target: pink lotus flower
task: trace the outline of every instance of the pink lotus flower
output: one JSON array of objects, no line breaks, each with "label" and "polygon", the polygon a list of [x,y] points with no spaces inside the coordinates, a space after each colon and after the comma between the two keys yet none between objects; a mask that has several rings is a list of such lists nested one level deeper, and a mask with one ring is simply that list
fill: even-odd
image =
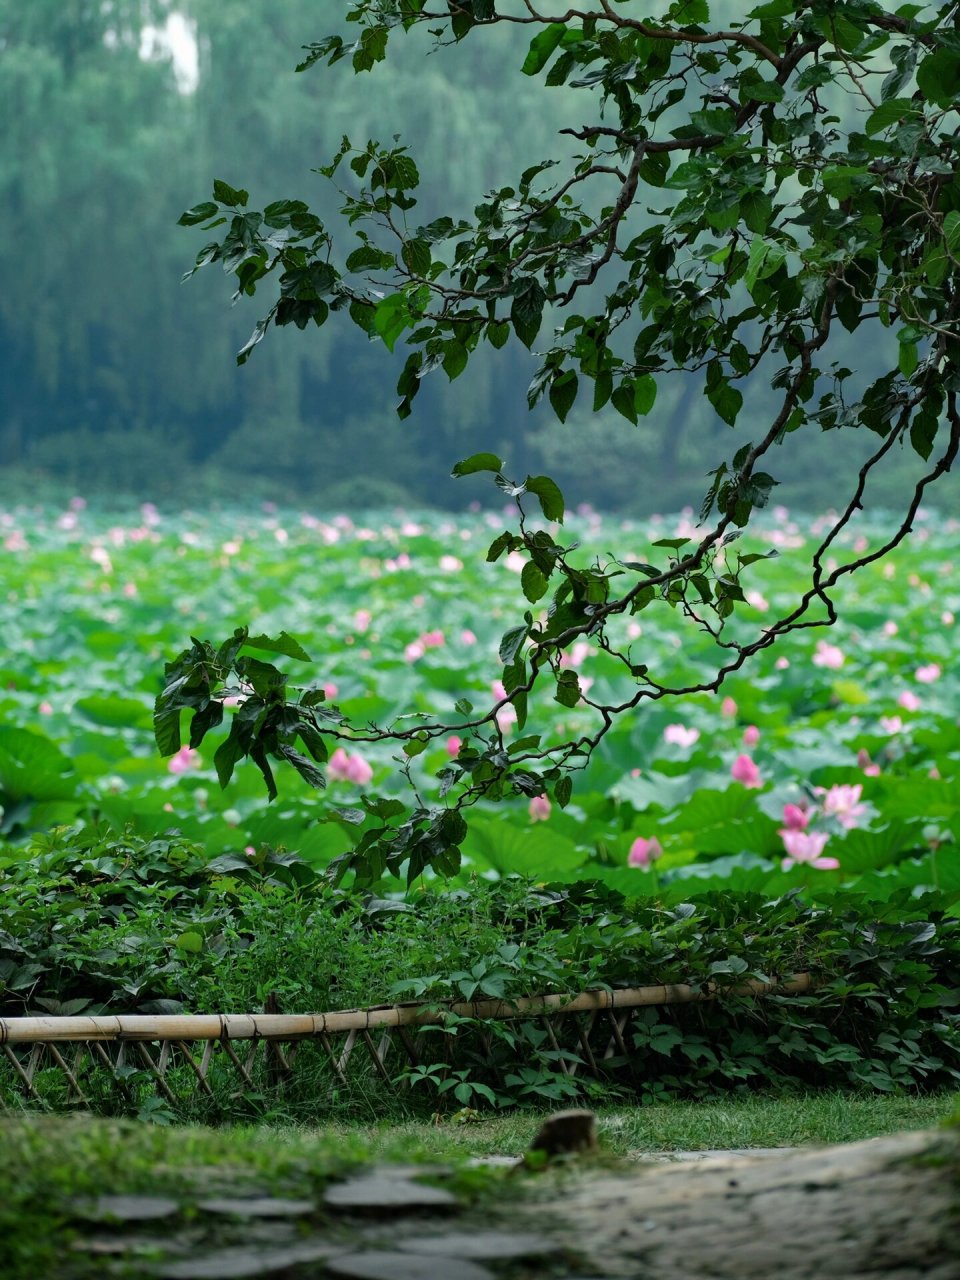
[{"label": "pink lotus flower", "polygon": [[899,733],[903,728],[903,722],[899,715],[881,716],[879,720],[880,725],[884,732],[891,735]]},{"label": "pink lotus flower", "polygon": [[445,643],[445,639],[443,631],[439,629],[435,629],[424,633],[420,636],[420,642],[425,649],[438,647],[442,647]]},{"label": "pink lotus flower", "polygon": [[452,758],[456,758],[459,753],[462,743],[462,739],[456,735],[451,735],[447,740],[445,745],[448,755]]},{"label": "pink lotus flower", "polygon": [[466,646],[471,646],[477,643],[477,636],[469,629],[463,629],[460,634],[460,643]]},{"label": "pink lotus flower", "polygon": [[168,761],[168,771],[178,775],[199,767],[199,753],[185,744]]},{"label": "pink lotus flower", "polygon": [[546,795],[541,794],[530,799],[528,808],[531,823],[539,821],[545,821],[549,818],[551,810],[551,805],[549,800]]},{"label": "pink lotus flower", "polygon": [[422,658],[426,650],[421,640],[417,639],[405,645],[404,656],[406,662],[411,663],[415,662]]},{"label": "pink lotus flower", "polygon": [[727,718],[735,718],[738,711],[737,703],[732,697],[728,696],[723,699],[721,706],[721,714]]},{"label": "pink lotus flower", "polygon": [[734,762],[731,768],[731,776],[748,788],[759,788],[763,786],[762,778],[758,767],[749,755],[741,753]]},{"label": "pink lotus flower", "polygon": [[927,684],[932,683],[939,679],[942,673],[939,664],[932,662],[916,668],[915,677],[918,682]]},{"label": "pink lotus flower", "polygon": [[40,702],[38,709],[39,713],[43,715],[52,715],[54,711],[53,707],[47,700]]},{"label": "pink lotus flower", "polygon": [[841,649],[825,640],[818,640],[812,660],[813,665],[832,670],[839,670],[844,664],[845,658]]},{"label": "pink lotus flower", "polygon": [[564,651],[561,655],[559,664],[561,668],[579,668],[591,651],[591,647],[589,643],[581,641],[577,641],[569,651]]},{"label": "pink lotus flower", "polygon": [[783,810],[783,821],[787,830],[800,831],[804,830],[809,823],[811,815],[809,811],[797,805],[790,803],[785,803]]},{"label": "pink lotus flower", "polygon": [[835,784],[827,790],[820,789],[823,799],[822,805],[824,814],[835,817],[842,826],[848,829],[856,827],[859,819],[865,812],[865,806],[860,803],[862,792],[862,784]]},{"label": "pink lotus flower", "polygon": [[349,756],[343,747],[337,747],[331,756],[328,763],[328,775],[332,780],[349,781],[361,786],[366,785],[372,777],[373,771],[371,767],[359,754]]},{"label": "pink lotus flower", "polygon": [[450,554],[443,554],[439,560],[439,567],[442,572],[449,573],[453,573],[458,572],[463,569],[463,562],[456,557]]},{"label": "pink lotus flower", "polygon": [[663,850],[659,842],[655,837],[648,839],[638,836],[632,843],[627,858],[628,866],[648,869],[654,861],[662,856]]},{"label": "pink lotus flower", "polygon": [[919,697],[910,689],[902,691],[897,700],[897,705],[908,711],[916,711],[920,709],[921,701]]},{"label": "pink lotus flower", "polygon": [[783,656],[779,656],[776,660],[774,665],[777,670],[783,670],[789,668],[789,659]]},{"label": "pink lotus flower", "polygon": [[[496,719],[501,733],[517,722],[517,712],[512,703],[506,702],[496,713]],[[506,690],[501,680],[492,681],[491,690],[494,698],[499,702],[506,698]]]},{"label": "pink lotus flower", "polygon": [[897,634],[899,629],[897,623],[892,620],[886,620],[883,625],[883,631],[886,636],[891,637]]},{"label": "pink lotus flower", "polygon": [[782,860],[782,869],[787,870],[796,863],[803,863],[819,869],[836,869],[840,866],[837,859],[830,857],[821,857],[828,838],[828,833],[819,832],[787,831],[782,833],[783,842],[788,856]]},{"label": "pink lotus flower", "polygon": [[355,612],[353,619],[353,627],[357,632],[362,633],[367,631],[372,621],[372,613],[366,609],[360,609]]},{"label": "pink lotus flower", "polygon": [[751,747],[755,746],[759,741],[761,735],[759,729],[756,725],[750,725],[746,727],[743,736],[743,742],[746,746]]},{"label": "pink lotus flower", "polygon": [[865,775],[870,776],[879,776],[881,771],[879,765],[874,763],[866,749],[862,748],[858,751],[857,758],[858,766],[862,769]]},{"label": "pink lotus flower", "polygon": [[769,611],[770,605],[768,600],[758,590],[748,590],[745,594],[745,599],[747,603],[761,612],[765,612]]},{"label": "pink lotus flower", "polygon": [[681,724],[670,724],[665,727],[663,734],[664,739],[667,743],[686,748],[691,746],[697,742],[700,736],[700,731],[693,727],[688,727]]}]

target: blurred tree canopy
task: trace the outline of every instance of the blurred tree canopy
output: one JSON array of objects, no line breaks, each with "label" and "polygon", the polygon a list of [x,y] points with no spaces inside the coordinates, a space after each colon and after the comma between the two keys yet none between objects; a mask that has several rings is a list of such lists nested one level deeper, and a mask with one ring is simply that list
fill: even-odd
[{"label": "blurred tree canopy", "polygon": [[[237,183],[255,155],[258,190],[266,203],[279,192],[297,195],[328,220],[339,204],[337,192],[318,172],[346,134],[361,140],[398,133],[425,162],[419,207],[471,216],[478,197],[550,155],[563,161],[580,145],[557,130],[579,126],[578,92],[559,83],[546,101],[534,78],[517,74],[529,43],[506,26],[486,29],[483,41],[459,41],[434,58],[429,32],[416,28],[358,93],[339,77],[296,76],[297,50],[316,38],[317,6],[310,0],[250,0],[225,6],[213,0],[0,0],[0,191],[7,230],[0,246],[4,285],[0,301],[0,468],[53,475],[80,487],[168,496],[205,483],[225,494],[258,484],[274,498],[344,502],[408,499],[443,505],[463,500],[448,478],[449,459],[483,446],[496,448],[518,471],[549,468],[577,499],[638,512],[697,500],[704,473],[697,434],[726,431],[688,378],[661,385],[655,417],[627,425],[612,408],[577,407],[559,432],[541,407],[528,414],[522,400],[537,361],[514,340],[494,360],[478,354],[455,386],[437,378],[425,381],[416,417],[400,425],[381,372],[383,356],[362,333],[342,325],[321,344],[308,333],[263,348],[239,379],[231,366],[248,320],[238,313],[224,324],[216,281],[188,294],[178,286],[187,256],[175,219],[213,172]],[[194,31],[199,59],[198,84],[185,89],[171,57],[149,56],[149,30],[163,30],[173,11]],[[815,448],[800,449],[785,498],[817,507],[829,501]],[[345,4],[322,16],[343,37],[354,38]],[[656,494],[647,493],[634,477],[656,471]],[[842,441],[840,454],[858,457],[856,441]]]}]

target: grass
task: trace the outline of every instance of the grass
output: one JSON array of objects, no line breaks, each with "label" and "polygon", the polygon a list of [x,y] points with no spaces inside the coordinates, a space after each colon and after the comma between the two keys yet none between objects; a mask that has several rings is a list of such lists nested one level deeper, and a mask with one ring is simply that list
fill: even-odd
[{"label": "grass", "polygon": [[[504,1116],[439,1122],[337,1123],[318,1127],[264,1124],[213,1128],[198,1126],[163,1126],[81,1117],[0,1119],[0,1202],[30,1186],[48,1191],[131,1190],[162,1186],[182,1178],[185,1170],[229,1170],[230,1177],[242,1176],[275,1184],[296,1180],[322,1181],[372,1159],[415,1161],[520,1154],[530,1142],[545,1112],[521,1111]],[[960,1093],[945,1092],[923,1097],[909,1096],[883,1097],[833,1091],[776,1097],[757,1095],[717,1102],[679,1102],[637,1107],[597,1107],[600,1142],[613,1155],[856,1141],[902,1130],[934,1126],[950,1118],[960,1104]]]},{"label": "grass", "polygon": [[[904,1130],[935,1126],[950,1117],[960,1105],[960,1093],[944,1092],[926,1096],[888,1096],[829,1091],[776,1097],[757,1094],[731,1100],[676,1102],[635,1107],[595,1107],[602,1146],[614,1155],[637,1155],[699,1150],[783,1146],[856,1141]],[[395,1142],[408,1143],[407,1152],[427,1157],[518,1155],[525,1149],[538,1126],[541,1113],[522,1111],[499,1117],[488,1116],[462,1123],[448,1121],[435,1125],[416,1122],[372,1126],[362,1125],[336,1126],[346,1139],[361,1140],[373,1151],[387,1155]],[[312,1132],[329,1134],[331,1127]]]}]

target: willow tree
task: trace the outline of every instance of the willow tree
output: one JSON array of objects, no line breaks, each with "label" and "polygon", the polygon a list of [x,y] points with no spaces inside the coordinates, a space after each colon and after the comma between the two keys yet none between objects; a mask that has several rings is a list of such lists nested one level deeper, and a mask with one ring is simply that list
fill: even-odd
[{"label": "willow tree", "polygon": [[[711,459],[697,539],[656,543],[648,561],[583,562],[561,536],[564,498],[549,476],[506,477],[500,458],[483,452],[456,463],[454,476],[487,472],[516,505],[516,522],[489,546],[488,560],[513,552],[525,557],[517,616],[499,644],[505,700],[478,710],[462,699],[450,722],[409,717],[385,726],[353,726],[313,688],[297,689],[256,651],[306,657],[290,637],[252,637],[242,627],[221,647],[198,641],[169,666],[155,721],[161,751],[179,748],[181,710],[192,710],[191,745],[222,723],[225,691],[244,699],[215,758],[224,785],[241,758],[252,757],[275,794],[270,758],[285,760],[316,786],[331,742],[394,739],[411,762],[438,734],[462,736],[460,754],[441,771],[439,803],[372,799],[345,819],[357,822],[355,845],[338,863],[364,883],[387,871],[455,870],[469,804],[515,792],[569,802],[574,778],[617,718],[651,701],[711,689],[789,631],[832,623],[836,585],[904,540],[927,489],[950,468],[960,445],[960,183],[957,172],[960,51],[956,3],[902,5],[895,14],[873,0],[768,0],[746,13],[706,0],[602,0],[551,14],[532,0],[353,0],[341,31],[308,47],[300,70],[321,69],[339,94],[343,69],[373,73],[401,37],[425,26],[438,53],[505,23],[517,31],[517,73],[580,93],[585,121],[558,141],[559,160],[543,160],[465,209],[418,217],[419,166],[400,141],[343,145],[321,173],[344,186],[342,224],[327,227],[300,201],[281,199],[254,213],[245,192],[222,182],[180,222],[223,230],[200,250],[194,270],[217,262],[236,279],[237,298],[266,293],[270,304],[237,357],[241,365],[274,329],[350,322],[405,359],[398,386],[400,417],[410,415],[425,376],[457,377],[485,343],[498,351],[514,338],[535,354],[529,405],[545,397],[561,422],[578,401],[615,409],[629,424],[655,412],[658,385],[682,373],[696,378],[717,419],[750,424],[749,441]],[[838,434],[856,430],[874,441],[865,462],[850,474],[847,500],[811,557],[809,583],[790,610],[747,639],[729,627],[754,556],[730,545],[769,498],[795,437],[819,432],[825,470]],[[646,609],[672,609],[677,623],[714,636],[718,661],[710,679],[680,687],[668,682],[624,639],[625,619]],[[926,464],[893,532],[867,553],[844,559],[838,537],[863,507],[872,471],[905,448]],[[505,742],[496,714],[509,701],[524,732],[530,696],[546,688],[561,705],[591,708],[591,728],[558,744],[535,733]],[[586,641],[618,660],[624,679],[615,702],[589,697],[562,658],[569,646]],[[883,363],[879,377],[846,366],[865,343]],[[503,129],[523,129],[504,102]]]}]

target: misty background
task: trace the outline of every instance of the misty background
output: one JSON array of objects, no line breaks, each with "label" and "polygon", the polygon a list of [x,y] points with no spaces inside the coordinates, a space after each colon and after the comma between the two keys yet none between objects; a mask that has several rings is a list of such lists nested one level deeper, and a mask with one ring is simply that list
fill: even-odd
[{"label": "misty background", "polygon": [[[530,163],[567,154],[557,128],[595,117],[599,102],[588,90],[546,89],[519,73],[529,35],[515,28],[495,28],[435,55],[425,34],[394,40],[387,63],[357,78],[348,62],[295,75],[302,46],[335,30],[348,6],[295,0],[0,0],[0,497],[28,499],[65,487],[77,493],[190,503],[270,500],[322,508],[395,505],[463,506],[477,498],[498,502],[497,491],[449,479],[452,463],[481,448],[502,453],[512,473],[547,472],[559,481],[569,501],[639,515],[700,502],[707,472],[751,435],[749,420],[733,431],[717,419],[694,376],[662,377],[653,414],[634,428],[609,408],[596,416],[580,405],[561,426],[546,408],[528,412],[524,392],[539,362],[513,338],[500,353],[482,349],[452,385],[438,372],[426,380],[410,420],[396,420],[394,386],[405,356],[401,342],[393,355],[347,322],[307,332],[272,333],[241,370],[233,357],[269,304],[266,294],[229,308],[233,280],[214,268],[180,285],[204,238],[175,224],[182,210],[208,198],[214,176],[250,189],[252,209],[279,198],[302,198],[330,224],[344,256],[352,238],[337,226],[338,191],[313,170],[331,159],[345,133],[359,144],[400,134],[421,167],[423,218],[468,215],[487,189],[509,183]],[[840,503],[843,472],[879,442],[861,432],[814,432],[771,459],[778,501],[813,509]],[[873,492],[874,505],[895,505],[919,470],[914,456],[897,450]],[[880,373],[890,355],[853,337],[844,358],[863,374]],[[772,417],[775,395],[760,382],[747,393],[754,437]],[[958,493],[955,477],[937,500],[948,508]]]}]

